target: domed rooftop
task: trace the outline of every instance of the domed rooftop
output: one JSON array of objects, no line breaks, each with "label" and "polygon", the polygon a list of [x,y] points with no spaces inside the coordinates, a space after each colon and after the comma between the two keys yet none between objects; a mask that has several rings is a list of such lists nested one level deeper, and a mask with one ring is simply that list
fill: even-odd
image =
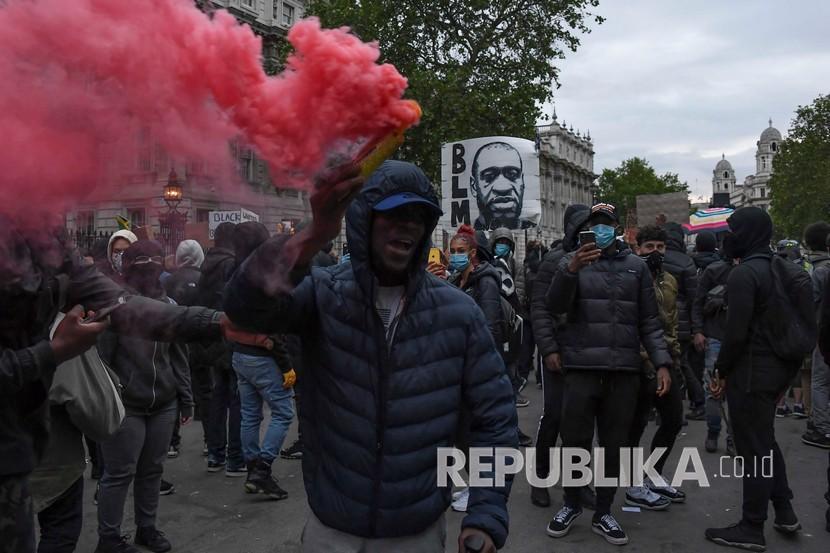
[{"label": "domed rooftop", "polygon": [[727,171],[733,171],[733,167],[729,161],[725,159],[725,155],[722,155],[722,160],[719,161],[716,166],[715,169],[716,172]]},{"label": "domed rooftop", "polygon": [[777,129],[772,126],[772,121],[770,118],[769,123],[769,127],[767,128],[761,133],[760,140],[762,142],[781,141],[782,137],[781,133]]}]

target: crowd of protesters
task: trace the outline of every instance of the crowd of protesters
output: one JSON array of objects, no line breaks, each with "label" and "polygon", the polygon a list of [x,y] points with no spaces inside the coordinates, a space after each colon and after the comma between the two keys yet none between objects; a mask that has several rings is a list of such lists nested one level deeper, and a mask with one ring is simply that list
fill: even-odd
[{"label": "crowd of protesters", "polygon": [[[432,184],[418,167],[404,162],[386,162],[365,181],[352,166],[331,172],[312,195],[312,220],[289,236],[253,222],[219,225],[210,249],[185,239],[167,261],[159,244],[123,229],[81,256],[58,226],[36,230],[9,215],[0,215],[0,345],[0,552],[74,552],[81,530],[85,458],[97,483],[98,553],[166,552],[173,547],[156,522],[160,495],[174,491],[175,483],[162,479],[165,459],[180,456],[181,426],[201,421],[206,472],[244,478],[243,491],[278,500],[288,497],[271,471],[277,459],[301,459],[310,515],[302,535],[303,552],[357,551],[444,552],[447,507],[464,513],[458,551],[493,552],[507,542],[510,477],[503,485],[437,488],[437,448],[536,446],[535,471],[539,479],[549,476],[551,447],[604,448],[604,475],[619,477],[620,449],[639,446],[650,419],[657,425],[647,450],[661,452],[654,466],[659,477],[625,489],[625,504],[659,512],[686,501],[685,491],[670,485],[666,462],[686,421],[706,421],[705,450],[714,454],[724,433],[725,451],[752,466],[771,453],[775,469],[771,478],[749,473],[743,480],[742,514],[736,525],[705,530],[705,537],[719,544],[763,551],[768,506],[773,505],[775,530],[792,535],[801,529],[774,429],[775,417],[792,416],[807,419],[803,443],[830,450],[830,225],[821,221],[806,227],[803,244],[787,239],[772,249],[773,225],[765,211],[744,207],[730,216],[726,234],[699,233],[690,249],[682,227],[671,222],[639,228],[631,245],[622,240],[617,210],[610,204],[568,206],[561,240],[551,245],[528,241],[520,263],[512,230],[460,227],[442,252],[430,242],[441,212]],[[583,510],[592,510],[591,530],[616,546],[630,539],[612,512],[616,487],[565,486],[564,497],[545,530],[554,539],[570,534]],[[530,404],[523,392],[532,376],[542,390],[542,414],[534,436],[520,430],[516,410]],[[136,530],[132,540],[121,521],[132,484]],[[348,250],[338,261],[331,250],[345,217]],[[543,509],[552,506],[549,488],[533,486],[530,501]],[[285,444],[294,416],[299,417],[299,440]],[[35,541],[34,513],[41,529]]]}]

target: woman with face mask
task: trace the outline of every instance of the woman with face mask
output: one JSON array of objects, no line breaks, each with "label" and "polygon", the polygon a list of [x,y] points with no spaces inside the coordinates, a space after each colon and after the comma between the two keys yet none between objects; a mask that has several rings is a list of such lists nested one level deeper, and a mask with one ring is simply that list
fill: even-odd
[{"label": "woman with face mask", "polygon": [[[193,404],[186,350],[181,344],[158,342],[116,334],[107,330],[99,339],[98,347],[102,358],[120,379],[126,415],[120,429],[109,439],[100,445],[106,462],[98,490],[98,553],[135,551],[122,534],[123,512],[129,486],[133,484],[136,526],[135,543],[157,552],[169,551],[171,544],[155,526],[163,468],[176,419],[181,408],[181,424],[187,424],[192,417]],[[166,296],[159,279],[163,269],[163,251],[161,245],[154,241],[138,240],[124,252],[122,261],[124,281],[128,290],[134,294],[172,303]]]}]

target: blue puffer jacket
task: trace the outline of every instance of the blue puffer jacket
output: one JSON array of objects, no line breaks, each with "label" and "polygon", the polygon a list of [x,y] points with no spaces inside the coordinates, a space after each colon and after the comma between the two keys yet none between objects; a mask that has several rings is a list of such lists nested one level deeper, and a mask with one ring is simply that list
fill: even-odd
[{"label": "blue puffer jacket", "polygon": [[[415,534],[434,524],[450,504],[450,489],[437,487],[437,447],[451,447],[462,407],[469,409],[472,419],[471,446],[517,447],[517,418],[511,386],[483,315],[468,294],[425,272],[431,233],[437,220],[431,220],[407,282],[404,308],[391,344],[387,344],[383,325],[373,305],[377,283],[370,266],[370,237],[373,205],[396,192],[409,191],[436,201],[432,187],[422,172],[410,163],[386,162],[374,173],[349,208],[346,217],[351,263],[315,269],[290,292],[268,298],[262,291],[263,275],[272,275],[281,249],[279,240],[268,240],[236,273],[226,289],[226,313],[236,324],[269,332],[300,334],[303,346],[303,407],[299,418],[304,441],[303,469],[305,486],[312,511],[325,525],[350,534],[366,537],[396,537]],[[505,543],[508,529],[507,499],[510,487],[471,489],[468,513],[461,526],[483,529],[500,548]]]}]

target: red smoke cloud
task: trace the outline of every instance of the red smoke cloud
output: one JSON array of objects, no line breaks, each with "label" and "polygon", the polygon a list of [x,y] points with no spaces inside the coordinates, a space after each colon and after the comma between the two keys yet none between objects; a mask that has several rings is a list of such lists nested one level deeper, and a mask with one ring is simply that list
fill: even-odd
[{"label": "red smoke cloud", "polygon": [[407,82],[392,65],[377,65],[378,47],[363,43],[344,29],[322,30],[314,18],[296,23],[287,37],[296,50],[283,74],[269,78],[261,69],[261,40],[227,13],[219,10],[211,18],[194,7],[192,0],[159,0],[136,2],[121,0],[7,0],[0,10],[0,131],[4,137],[0,153],[0,199],[6,210],[32,203],[51,209],[69,207],[91,192],[105,158],[119,151],[130,157],[138,126],[147,127],[169,154],[179,159],[229,162],[228,141],[240,135],[268,162],[274,181],[301,187],[335,153],[398,128],[414,124],[419,116],[401,98]]}]

